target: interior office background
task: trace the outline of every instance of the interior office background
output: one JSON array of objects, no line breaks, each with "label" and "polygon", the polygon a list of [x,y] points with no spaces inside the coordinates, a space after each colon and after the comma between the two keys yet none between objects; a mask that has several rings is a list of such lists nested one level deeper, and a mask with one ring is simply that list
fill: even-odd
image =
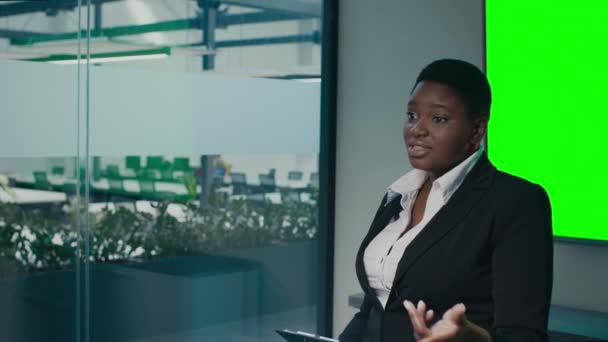
[{"label": "interior office background", "polygon": [[[69,1],[12,1],[0,3],[0,51],[2,120],[0,146],[0,341],[117,341],[265,341],[282,340],[273,329],[284,328],[313,331],[322,329],[329,307],[319,274],[324,274],[326,240],[319,205],[326,200],[321,172],[321,102],[323,1],[296,2],[145,0],[79,2]],[[91,63],[76,67],[78,52],[85,63],[90,48]],[[106,57],[123,59],[111,64]]]},{"label": "interior office background", "polygon": [[[361,292],[354,273],[354,257],[359,244],[368,227],[360,223],[369,221],[386,185],[408,169],[406,156],[402,147],[400,128],[405,98],[419,69],[432,59],[446,56],[466,59],[482,67],[484,62],[483,0],[464,0],[457,3],[437,0],[425,1],[375,1],[352,0],[340,3],[339,20],[339,45],[336,183],[335,255],[333,301],[333,334],[338,334],[356,310],[348,305],[348,295]],[[604,247],[556,241],[555,246],[555,273],[553,303],[569,307],[602,312],[608,312],[608,297],[602,294],[608,282],[604,266],[608,253]],[[194,61],[189,64],[179,63],[179,70],[191,72],[189,67],[198,68],[200,62]],[[239,67],[250,59],[237,57]],[[148,64],[139,62],[136,68],[150,68]],[[160,63],[156,68],[173,69]]]},{"label": "interior office background", "polygon": [[[484,69],[484,0],[445,1],[441,0],[377,1],[352,0],[340,2],[339,37],[336,192],[334,300],[334,334],[338,334],[357,310],[347,305],[348,295],[361,292],[354,270],[354,261],[357,249],[387,185],[410,169],[401,139],[401,124],[408,94],[418,73],[423,66],[434,59],[445,57],[465,59]],[[572,308],[597,312],[608,312],[608,297],[605,293],[608,283],[606,268],[608,249],[604,246],[561,241],[554,241],[554,282],[552,304]],[[585,320],[579,328],[584,329]]]}]

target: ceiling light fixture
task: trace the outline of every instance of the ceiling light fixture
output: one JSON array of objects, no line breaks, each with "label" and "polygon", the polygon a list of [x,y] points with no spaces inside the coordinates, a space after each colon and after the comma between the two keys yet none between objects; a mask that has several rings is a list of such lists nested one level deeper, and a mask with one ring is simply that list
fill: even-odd
[{"label": "ceiling light fixture", "polygon": [[62,54],[54,55],[50,55],[45,57],[26,59],[22,60],[28,61],[47,62],[55,64],[62,64],[67,65],[79,63],[84,64],[88,62],[93,63],[104,63],[125,61],[146,60],[167,58],[171,53],[171,49],[167,47],[153,49],[103,53],[91,54],[88,60],[86,55],[81,55],[79,60],[77,55],[66,55]]}]

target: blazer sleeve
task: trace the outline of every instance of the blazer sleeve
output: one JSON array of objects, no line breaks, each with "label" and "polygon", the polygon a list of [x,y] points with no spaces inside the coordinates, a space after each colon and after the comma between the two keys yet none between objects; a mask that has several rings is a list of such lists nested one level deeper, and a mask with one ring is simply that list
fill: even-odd
[{"label": "blazer sleeve", "polygon": [[340,342],[361,342],[365,334],[367,323],[369,313],[372,305],[368,294],[365,295],[359,312],[357,312],[345,328],[338,338]]},{"label": "blazer sleeve", "polygon": [[[359,312],[357,312],[339,336],[339,341],[344,342],[362,342],[365,335],[369,313],[372,307],[372,300],[366,292],[364,299]],[[372,221],[373,222],[377,219],[388,201],[388,194],[385,194],[382,199],[380,205],[377,210]],[[363,243],[359,249],[358,254],[360,254],[364,248]]]},{"label": "blazer sleeve", "polygon": [[495,221],[494,239],[494,249],[492,259],[493,278],[494,320],[495,324],[491,332],[494,341],[500,342],[505,341],[524,342],[548,341],[547,328],[553,277],[553,243],[550,201],[545,190],[538,185],[527,183],[509,199],[503,202]]}]

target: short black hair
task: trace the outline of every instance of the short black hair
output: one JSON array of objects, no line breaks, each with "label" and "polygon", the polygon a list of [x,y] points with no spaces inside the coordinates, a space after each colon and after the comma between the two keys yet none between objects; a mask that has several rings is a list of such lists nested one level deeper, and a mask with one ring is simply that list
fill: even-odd
[{"label": "short black hair", "polygon": [[420,73],[417,78],[413,90],[421,81],[433,81],[444,84],[449,86],[459,93],[468,105],[469,113],[469,117],[474,118],[485,117],[489,119],[491,103],[491,92],[489,83],[484,73],[474,65],[465,61],[453,59],[441,59],[433,62],[426,66]]}]

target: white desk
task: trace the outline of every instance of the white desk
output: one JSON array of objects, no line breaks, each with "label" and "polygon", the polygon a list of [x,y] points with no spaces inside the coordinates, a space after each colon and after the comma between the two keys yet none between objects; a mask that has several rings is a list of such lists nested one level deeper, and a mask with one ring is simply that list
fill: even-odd
[{"label": "white desk", "polygon": [[[283,188],[287,188],[298,189],[307,188],[309,185],[309,181],[304,179],[299,180],[295,180],[289,179],[285,176],[285,177],[276,176],[275,179],[275,186]],[[261,186],[260,182],[259,177],[253,177],[251,178],[247,178],[246,184],[249,186]],[[226,184],[232,184],[232,181],[229,175],[223,178],[223,182]]]},{"label": "white desk", "polygon": [[235,195],[231,195],[229,196],[229,200],[243,200],[257,198],[259,197],[260,200],[267,200],[274,204],[280,204],[282,203],[281,194],[279,193],[262,193],[258,194],[251,194],[247,195],[243,194]]},{"label": "white desk", "polygon": [[[180,183],[159,181],[153,181],[154,183],[155,190],[159,192],[170,192],[179,195],[184,195],[188,194],[187,190],[184,184]],[[65,176],[49,175],[47,177],[50,184],[54,186],[61,186],[65,184],[76,184],[76,180],[64,177]],[[139,181],[134,179],[125,179],[123,182],[123,187],[126,192],[136,193],[140,193]],[[106,191],[110,189],[108,178],[103,178],[91,182],[92,188],[99,190]],[[11,176],[17,181],[33,185],[35,181],[33,174],[20,174]],[[197,185],[197,192],[200,193],[201,187]]]},{"label": "white desk", "polygon": [[59,203],[67,201],[67,197],[65,193],[61,192],[45,191],[41,190],[37,190],[18,188],[10,188],[15,196],[13,197],[6,193],[4,190],[0,189],[0,202],[6,203],[27,204],[55,203]]},{"label": "white desk", "polygon": [[305,180],[290,180],[286,178],[277,178],[275,181],[276,185],[283,188],[287,188],[298,189],[307,188],[309,184],[309,182]]},{"label": "white desk", "polygon": [[[75,184],[77,183],[76,179],[72,178],[67,178],[64,176],[48,174],[47,179],[50,185],[55,186],[61,186],[65,184]],[[14,178],[17,182],[29,184],[33,186],[35,183],[35,179],[32,173],[28,174],[15,174],[11,175],[11,178]]]},{"label": "white desk", "polygon": [[[169,192],[174,193],[178,195],[184,195],[189,194],[184,184],[180,183],[167,182],[159,181],[154,181],[154,187],[155,191],[160,192]],[[140,181],[129,179],[122,181],[124,190],[131,193],[141,193],[139,182]],[[104,178],[92,182],[91,185],[94,189],[101,190],[105,191],[110,189],[110,185],[108,179]],[[200,193],[201,187],[197,185],[197,192]]]}]

